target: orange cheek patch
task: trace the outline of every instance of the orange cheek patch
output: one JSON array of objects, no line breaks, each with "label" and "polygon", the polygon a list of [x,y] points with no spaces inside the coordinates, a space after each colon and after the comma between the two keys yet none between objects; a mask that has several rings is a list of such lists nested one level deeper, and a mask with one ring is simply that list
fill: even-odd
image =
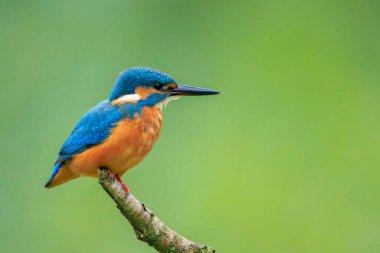
[{"label": "orange cheek patch", "polygon": [[178,87],[177,84],[173,83],[171,83],[167,85],[167,88],[170,89],[174,89]]},{"label": "orange cheek patch", "polygon": [[145,100],[150,94],[155,93],[159,93],[156,89],[152,88],[141,87],[137,87],[135,90],[135,93],[139,95],[140,97],[142,97],[140,98]]}]

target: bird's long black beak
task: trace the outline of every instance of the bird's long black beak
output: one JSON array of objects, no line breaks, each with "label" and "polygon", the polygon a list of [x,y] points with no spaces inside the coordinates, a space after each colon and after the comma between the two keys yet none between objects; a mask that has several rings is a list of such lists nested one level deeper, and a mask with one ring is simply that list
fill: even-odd
[{"label": "bird's long black beak", "polygon": [[169,91],[170,96],[195,96],[212,95],[216,95],[221,93],[221,92],[209,89],[197,87],[182,85],[178,85],[178,87],[174,89]]}]

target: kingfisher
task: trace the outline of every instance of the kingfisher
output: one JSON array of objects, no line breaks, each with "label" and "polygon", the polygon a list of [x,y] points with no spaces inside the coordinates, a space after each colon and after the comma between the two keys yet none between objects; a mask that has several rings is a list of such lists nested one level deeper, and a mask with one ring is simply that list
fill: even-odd
[{"label": "kingfisher", "polygon": [[178,84],[172,77],[160,71],[145,67],[127,68],[122,72],[116,81],[108,99],[101,102],[91,109],[81,118],[68,138],[61,147],[51,175],[44,187],[51,188],[82,176],[97,178],[99,168],[107,168],[128,192],[128,186],[122,182],[121,178],[124,173],[141,162],[150,151],[160,135],[162,120],[162,110],[169,101],[178,99],[183,96],[192,96],[215,95],[221,93],[214,90]]}]

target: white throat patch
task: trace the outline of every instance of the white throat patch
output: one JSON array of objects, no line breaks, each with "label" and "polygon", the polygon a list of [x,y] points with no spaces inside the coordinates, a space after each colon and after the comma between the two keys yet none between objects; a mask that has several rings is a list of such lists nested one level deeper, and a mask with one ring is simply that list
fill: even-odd
[{"label": "white throat patch", "polygon": [[165,108],[168,103],[172,101],[177,100],[181,97],[179,96],[171,96],[161,102],[156,105],[160,108],[161,111]]}]

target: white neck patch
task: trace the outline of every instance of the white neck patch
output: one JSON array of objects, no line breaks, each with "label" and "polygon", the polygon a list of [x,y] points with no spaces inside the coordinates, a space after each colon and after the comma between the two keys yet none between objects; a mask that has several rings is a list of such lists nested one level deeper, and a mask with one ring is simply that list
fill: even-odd
[{"label": "white neck patch", "polygon": [[137,94],[128,94],[123,96],[122,96],[117,99],[113,101],[112,100],[112,105],[120,105],[130,103],[130,104],[134,104],[141,100],[141,97]]}]

